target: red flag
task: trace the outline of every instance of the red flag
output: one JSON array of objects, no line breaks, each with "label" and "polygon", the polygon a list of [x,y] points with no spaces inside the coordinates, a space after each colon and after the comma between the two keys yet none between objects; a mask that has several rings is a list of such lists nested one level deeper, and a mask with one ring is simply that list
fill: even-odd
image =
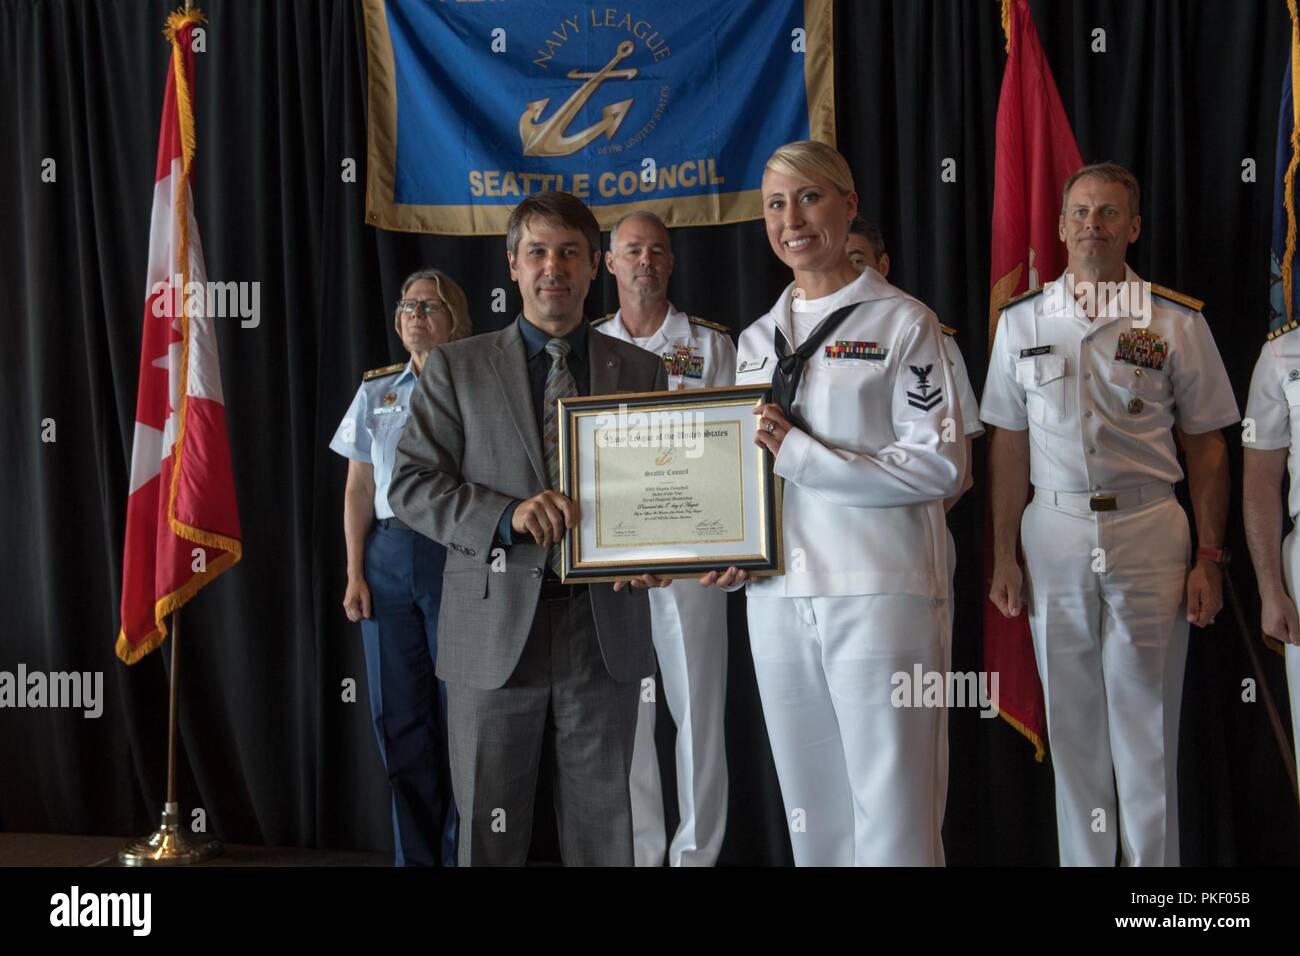
[{"label": "red flag", "polygon": [[[1003,0],[1003,24],[1008,40],[1008,53],[997,113],[994,199],[993,206],[989,340],[991,348],[1000,309],[1007,300],[1063,273],[1067,259],[1057,231],[1064,182],[1084,164],[1041,47],[1027,0]],[[1008,620],[988,601],[984,610],[984,667],[1000,676],[1000,715],[1034,742],[1037,760],[1042,760],[1046,735],[1045,709],[1026,614]],[[985,550],[986,583],[991,576],[993,551],[991,529],[986,527]]]},{"label": "red flag", "polygon": [[206,275],[192,204],[190,172],[194,149],[192,33],[202,14],[173,12],[164,31],[173,50],[165,87],[153,202],[141,356],[124,551],[121,626],[115,651],[124,662],[133,663],[161,644],[166,635],[165,616],[185,604],[200,588],[237,562],[242,552],[216,340],[211,317],[207,314]]}]

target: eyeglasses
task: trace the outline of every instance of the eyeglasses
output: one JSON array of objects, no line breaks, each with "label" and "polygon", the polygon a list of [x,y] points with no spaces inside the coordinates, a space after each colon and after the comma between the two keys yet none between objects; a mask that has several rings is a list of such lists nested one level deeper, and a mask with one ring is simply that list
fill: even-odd
[{"label": "eyeglasses", "polygon": [[422,300],[402,300],[397,303],[397,310],[404,316],[409,316],[417,312],[423,317],[430,317],[446,312],[446,304],[440,300],[424,299]]}]

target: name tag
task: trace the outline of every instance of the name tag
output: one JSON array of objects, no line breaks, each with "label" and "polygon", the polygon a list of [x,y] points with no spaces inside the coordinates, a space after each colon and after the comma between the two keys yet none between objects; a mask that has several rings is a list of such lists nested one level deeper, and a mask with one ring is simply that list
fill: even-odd
[{"label": "name tag", "polygon": [[398,413],[405,411],[405,407],[400,405],[389,405],[380,407],[373,409],[373,415],[377,417],[387,415]]},{"label": "name tag", "polygon": [[768,357],[765,356],[760,359],[747,360],[741,363],[737,370],[738,374],[762,369],[765,365]]},{"label": "name tag", "polygon": [[1049,344],[1037,347],[1021,349],[1019,355],[1020,359],[1051,353],[1053,346]]}]

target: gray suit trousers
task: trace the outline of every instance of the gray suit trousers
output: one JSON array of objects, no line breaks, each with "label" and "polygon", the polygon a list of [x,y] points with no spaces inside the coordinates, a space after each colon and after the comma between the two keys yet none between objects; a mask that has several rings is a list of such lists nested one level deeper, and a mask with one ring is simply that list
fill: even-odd
[{"label": "gray suit trousers", "polygon": [[554,797],[562,857],[566,865],[633,866],[631,811],[628,785],[640,688],[640,681],[620,682],[610,676],[601,655],[587,587],[579,587],[571,599],[538,600],[530,633],[517,667],[502,688],[481,689],[448,680],[448,718],[452,785],[461,816],[459,865],[524,865],[529,850],[540,759],[547,735],[554,736]]}]

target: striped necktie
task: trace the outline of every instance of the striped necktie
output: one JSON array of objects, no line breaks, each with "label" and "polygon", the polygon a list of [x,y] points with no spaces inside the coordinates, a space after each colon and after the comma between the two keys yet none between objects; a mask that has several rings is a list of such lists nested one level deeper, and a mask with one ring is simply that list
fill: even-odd
[{"label": "striped necktie", "polygon": [[[567,340],[551,338],[544,347],[552,360],[546,380],[544,398],[543,431],[544,452],[548,483],[552,490],[561,491],[559,463],[559,426],[558,399],[577,395],[577,387],[566,360],[571,348]],[[557,576],[561,576],[561,547],[557,544],[550,548],[547,559],[548,564]]]}]

